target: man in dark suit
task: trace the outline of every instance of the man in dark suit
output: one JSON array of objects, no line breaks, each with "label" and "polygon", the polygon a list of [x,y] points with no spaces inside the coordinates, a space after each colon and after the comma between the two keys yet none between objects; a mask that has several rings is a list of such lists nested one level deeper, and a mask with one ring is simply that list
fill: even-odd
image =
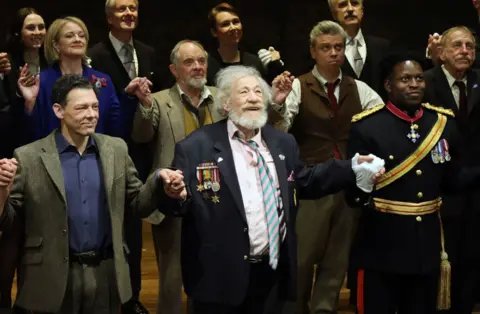
[{"label": "man in dark suit", "polygon": [[[138,0],[107,0],[105,8],[110,31],[108,38],[98,43],[91,48],[88,55],[92,60],[91,66],[95,69],[108,74],[113,82],[119,99],[125,99],[125,93],[129,93],[138,82],[140,78],[146,78],[152,83],[151,90],[155,92],[160,90],[158,79],[155,73],[156,61],[155,49],[133,38],[133,33],[138,23]],[[126,223],[127,243],[131,253],[129,257],[130,272],[133,290],[133,300],[124,306],[124,311],[128,313],[149,313],[138,300],[141,288],[142,226],[142,221],[137,219]],[[147,144],[134,143],[130,138],[136,105],[128,104],[122,104],[124,130],[123,134],[128,146],[130,155],[139,173],[140,180],[144,181],[150,172],[152,164],[152,155]]]},{"label": "man in dark suit", "polygon": [[293,298],[296,290],[296,252],[295,219],[299,198],[318,198],[338,191],[357,181],[373,186],[373,177],[383,166],[378,158],[358,156],[351,161],[333,160],[307,168],[300,162],[297,144],[292,136],[267,125],[267,106],[271,93],[267,84],[253,67],[231,66],[218,73],[217,80],[216,109],[229,119],[200,128],[184,140],[176,144],[173,166],[183,171],[190,197],[180,210],[170,211],[166,208],[161,208],[165,213],[183,216],[181,265],[185,291],[192,301],[192,313],[197,314],[241,314],[281,313],[282,300]]},{"label": "man in dark suit", "polygon": [[[424,100],[434,105],[450,109],[455,113],[461,137],[462,158],[460,163],[466,166],[473,166],[477,164],[480,151],[475,143],[479,137],[480,81],[480,70],[472,68],[475,58],[475,40],[473,35],[467,27],[453,27],[444,32],[441,37],[439,52],[440,64],[425,73],[426,88]],[[478,199],[478,187],[464,191],[456,196],[445,196],[441,212],[445,233],[445,239],[449,255],[452,262],[452,313],[471,313],[474,305],[477,283],[480,278],[480,269],[477,265],[480,259],[479,249],[474,249],[479,238],[477,232],[480,222],[477,218]]]},{"label": "man in dark suit", "polygon": [[380,76],[380,70],[379,66],[380,62],[387,54],[390,46],[390,41],[378,37],[362,34],[361,25],[364,13],[363,0],[328,0],[330,9],[335,20],[343,27],[347,34],[345,53],[347,61],[344,63],[342,68],[343,74],[365,82],[379,94],[384,99],[386,99],[386,94],[383,88],[383,82]]},{"label": "man in dark suit", "polygon": [[178,198],[185,198],[181,173],[166,169],[158,170],[148,178],[145,185],[138,179],[136,170],[128,154],[126,144],[120,139],[94,133],[98,116],[98,101],[96,92],[87,79],[76,75],[64,75],[56,82],[53,91],[53,110],[61,122],[61,128],[45,138],[17,149],[13,159],[0,159],[0,231],[6,230],[18,219],[24,224],[25,250],[19,272],[23,274],[20,280],[16,305],[30,313],[59,313],[63,314],[98,313],[119,314],[120,306],[131,298],[131,289],[123,231],[123,221],[131,215],[147,216],[168,196]]}]

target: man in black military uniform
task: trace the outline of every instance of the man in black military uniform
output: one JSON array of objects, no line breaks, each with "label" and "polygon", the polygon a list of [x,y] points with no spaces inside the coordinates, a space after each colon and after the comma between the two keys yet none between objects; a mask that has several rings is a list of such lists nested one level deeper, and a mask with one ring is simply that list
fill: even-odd
[{"label": "man in black military uniform", "polygon": [[449,308],[449,271],[448,256],[444,250],[442,230],[438,210],[442,203],[440,194],[467,185],[478,177],[478,168],[463,172],[455,165],[457,153],[456,142],[458,137],[452,111],[422,103],[425,86],[421,58],[406,54],[395,54],[386,58],[382,66],[386,89],[390,101],[385,105],[381,105],[354,116],[350,134],[348,151],[351,156],[355,151],[365,155],[371,153],[385,160],[386,173],[378,180],[372,194],[356,189],[350,190],[347,197],[351,206],[363,206],[364,210],[360,222],[356,242],[355,258],[360,267],[359,274],[358,309],[360,313],[371,314],[422,314],[435,313],[436,307]]}]

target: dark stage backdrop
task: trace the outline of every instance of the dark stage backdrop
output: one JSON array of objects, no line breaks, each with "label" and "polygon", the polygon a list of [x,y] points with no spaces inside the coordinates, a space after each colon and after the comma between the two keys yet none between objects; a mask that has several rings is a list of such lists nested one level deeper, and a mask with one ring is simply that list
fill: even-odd
[{"label": "dark stage backdrop", "polygon": [[[281,52],[282,58],[293,73],[297,75],[311,64],[308,48],[308,38],[310,29],[318,21],[331,18],[327,0],[233,0],[229,2],[239,9],[244,28],[244,38],[242,43],[247,51],[256,52],[260,48],[273,46]],[[364,0],[365,4],[364,32],[392,40],[397,43],[424,52],[428,34],[436,31],[441,32],[451,26],[462,24],[475,28],[478,22],[471,0]],[[177,41],[187,38],[201,41],[209,49],[215,49],[208,27],[207,19],[208,9],[223,1],[203,0],[176,0],[171,1],[157,0],[140,0],[140,23],[135,35],[139,39],[156,48],[163,67],[168,65],[169,52]],[[106,37],[108,32],[104,10],[105,0],[0,0],[2,4],[0,12],[0,34],[4,34],[16,10],[25,6],[32,6],[39,10],[48,23],[61,16],[73,15],[83,19],[90,31],[90,46]]]}]

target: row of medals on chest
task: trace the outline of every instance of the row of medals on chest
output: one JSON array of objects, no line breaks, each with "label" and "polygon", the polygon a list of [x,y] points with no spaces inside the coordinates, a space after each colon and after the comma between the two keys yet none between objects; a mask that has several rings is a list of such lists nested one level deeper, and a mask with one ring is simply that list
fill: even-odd
[{"label": "row of medals on chest", "polygon": [[[450,161],[451,157],[449,153],[447,147],[445,150],[444,148],[444,153],[438,150],[441,149],[443,145],[443,141],[440,141],[433,149],[431,153],[432,161],[436,164],[440,163],[444,163],[446,161]],[[420,138],[420,134],[417,131],[419,128],[418,124],[412,123],[410,127],[410,131],[407,135],[407,136],[414,144]],[[447,145],[446,142],[445,145]]]}]

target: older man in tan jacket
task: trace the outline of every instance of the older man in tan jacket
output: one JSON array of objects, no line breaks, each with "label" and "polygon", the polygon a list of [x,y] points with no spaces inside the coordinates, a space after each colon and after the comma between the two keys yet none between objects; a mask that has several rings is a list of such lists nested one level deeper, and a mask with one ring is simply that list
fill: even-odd
[{"label": "older man in tan jacket", "polygon": [[[182,140],[190,133],[202,126],[222,119],[212,107],[216,88],[206,86],[207,62],[207,53],[199,42],[184,40],[176,44],[171,53],[171,61],[170,70],[176,79],[176,84],[171,88],[153,94],[153,101],[149,104],[143,104],[138,108],[134,120],[132,137],[135,142],[142,143],[151,143],[153,154],[153,170],[160,166],[166,167],[170,166],[174,156],[174,148],[176,143]],[[181,222],[180,218],[169,217],[165,218],[162,213],[158,212],[149,218],[153,223],[152,230],[156,253],[160,279],[157,309],[157,314],[181,314],[181,289],[182,283],[180,265],[180,238]]]}]

